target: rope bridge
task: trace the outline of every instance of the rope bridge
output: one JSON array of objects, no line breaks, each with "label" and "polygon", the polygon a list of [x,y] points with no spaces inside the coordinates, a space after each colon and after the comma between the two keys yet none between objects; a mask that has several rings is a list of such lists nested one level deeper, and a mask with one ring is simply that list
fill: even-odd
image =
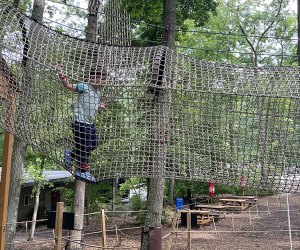
[{"label": "rope bridge", "polygon": [[[96,118],[96,126],[100,144],[91,154],[89,160],[90,171],[98,180],[114,177],[154,177],[158,175],[187,180],[207,181],[212,177],[217,183],[239,186],[241,175],[247,176],[247,187],[259,187],[290,191],[298,191],[299,183],[298,165],[299,167],[300,115],[299,67],[274,68],[270,67],[248,67],[202,61],[175,52],[163,46],[149,47],[120,47],[97,44],[74,38],[58,33],[31,20],[10,6],[0,1],[0,42],[1,46],[0,75],[0,127],[9,131],[62,166],[64,166],[64,150],[74,148],[74,140],[71,127],[73,120],[73,106],[76,101],[77,95],[65,89],[59,81],[54,67],[55,63],[61,63],[64,72],[72,83],[87,82],[86,75],[95,65],[108,72],[106,83],[101,94],[101,101],[107,103],[107,109],[99,112]],[[78,165],[72,160],[72,165],[68,170],[74,174]]]}]

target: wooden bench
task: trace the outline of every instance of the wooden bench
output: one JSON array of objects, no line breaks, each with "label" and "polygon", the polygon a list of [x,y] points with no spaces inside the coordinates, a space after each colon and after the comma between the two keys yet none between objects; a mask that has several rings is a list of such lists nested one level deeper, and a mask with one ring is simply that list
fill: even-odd
[{"label": "wooden bench", "polygon": [[247,208],[248,208],[248,203],[247,205],[246,199],[240,199],[226,198],[223,198],[219,199],[220,206],[221,205],[227,206],[225,207],[227,208],[231,208],[243,210]]}]

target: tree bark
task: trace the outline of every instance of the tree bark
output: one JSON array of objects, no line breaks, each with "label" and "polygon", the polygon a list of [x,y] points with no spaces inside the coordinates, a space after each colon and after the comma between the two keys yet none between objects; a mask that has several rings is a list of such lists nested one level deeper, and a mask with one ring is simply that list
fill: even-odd
[{"label": "tree bark", "polygon": [[73,204],[73,212],[75,213],[74,228],[77,230],[71,230],[70,233],[70,241],[68,242],[67,249],[70,250],[81,249],[81,245],[82,237],[81,237],[84,221],[84,217],[83,215],[84,213],[85,195],[86,183],[79,180],[76,180],[75,185],[75,190]]},{"label": "tree bark", "polygon": [[20,1],[21,0],[14,0],[13,5],[15,8],[18,8]]},{"label": "tree bark", "polygon": [[298,62],[298,66],[300,66],[300,0],[297,0],[297,25],[298,41],[297,48]]},{"label": "tree bark", "polygon": [[27,143],[18,138],[15,138],[13,148],[13,155],[11,173],[11,177],[9,197],[8,210],[7,222],[6,233],[6,243],[5,250],[14,250],[14,241],[16,230],[16,225],[18,214],[19,201],[20,197],[21,185],[21,180],[23,173],[25,162],[25,158]]},{"label": "tree bark", "polygon": [[39,204],[39,200],[41,188],[39,184],[38,183],[37,189],[35,195],[34,212],[33,210],[32,223],[30,233],[28,240],[28,241],[32,241],[34,237],[35,229],[36,225],[37,215]]},{"label": "tree bark", "polygon": [[[163,211],[164,181],[163,172],[166,165],[168,140],[166,138],[167,133],[170,126],[169,121],[169,114],[170,110],[169,101],[169,93],[168,89],[171,79],[169,67],[166,63],[167,61],[168,53],[166,49],[162,48],[160,52],[157,53],[158,58],[154,58],[153,73],[157,70],[156,74],[163,79],[152,79],[153,83],[164,88],[159,88],[154,91],[153,111],[154,121],[151,129],[153,134],[151,137],[153,137],[152,143],[154,143],[154,151],[152,152],[153,168],[157,170],[157,177],[150,178],[150,184],[148,190],[147,211],[141,246],[141,250],[157,250],[162,249],[162,234],[157,231],[155,230],[161,228],[162,209]],[[164,0],[163,26],[165,27],[163,34],[163,44],[171,48],[174,46],[176,22],[176,0]],[[155,236],[156,232],[160,233]],[[155,78],[155,73],[152,77]]]},{"label": "tree bark", "polygon": [[[67,249],[70,250],[81,249],[81,243],[80,245],[82,239],[81,234],[82,234],[81,230],[83,229],[84,215],[83,217],[84,211],[85,197],[86,183],[76,179],[75,185],[75,189],[73,205],[73,211],[75,214],[74,228],[77,229],[70,232],[70,237],[71,241],[68,242]],[[88,23],[86,38],[89,41],[96,42],[97,36],[96,37],[97,29],[97,13],[100,5],[100,1],[89,0],[89,4],[88,9],[89,10]]]},{"label": "tree bark", "polygon": [[172,206],[174,203],[174,189],[175,181],[174,177],[170,177],[169,181],[168,200],[168,204]]},{"label": "tree bark", "polygon": [[[21,188],[21,179],[23,175],[24,167],[26,160],[26,152],[27,144],[19,138],[15,138],[13,148],[13,156],[11,170],[11,177],[9,197],[8,212],[7,220],[6,237],[6,245],[5,250],[14,250],[14,239],[16,231],[16,224],[17,220],[19,203]],[[43,12],[45,5],[45,0],[35,0],[33,9],[32,14],[36,16],[38,22],[42,22],[43,16]],[[24,64],[24,69],[25,73],[29,76],[29,79],[24,78],[27,82],[27,88],[31,83],[30,73],[25,71],[28,70]],[[13,3],[18,4],[18,0]],[[28,96],[24,97],[28,99]]]}]

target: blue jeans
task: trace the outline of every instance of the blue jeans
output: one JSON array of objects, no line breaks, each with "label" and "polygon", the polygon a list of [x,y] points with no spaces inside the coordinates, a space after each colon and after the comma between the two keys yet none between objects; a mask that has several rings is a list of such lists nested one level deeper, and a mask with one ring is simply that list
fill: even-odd
[{"label": "blue jeans", "polygon": [[76,121],[72,123],[72,130],[74,138],[75,146],[74,144],[75,148],[72,150],[71,157],[71,158],[78,162],[80,165],[84,163],[88,163],[89,158],[91,153],[94,149],[96,149],[99,144],[99,140],[97,134],[96,128],[94,124],[87,124]]}]

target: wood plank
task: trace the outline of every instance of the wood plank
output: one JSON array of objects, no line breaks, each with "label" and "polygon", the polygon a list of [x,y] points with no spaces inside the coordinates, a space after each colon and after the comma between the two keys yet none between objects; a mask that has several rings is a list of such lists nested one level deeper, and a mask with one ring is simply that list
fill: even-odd
[{"label": "wood plank", "polygon": [[244,199],[237,199],[227,198],[229,199],[225,198],[221,198],[220,200],[219,198],[219,201],[224,202],[238,202],[239,203],[246,202],[246,200]]},{"label": "wood plank", "polygon": [[194,207],[196,208],[207,208],[211,209],[220,210],[226,209],[226,206],[222,205],[213,205],[203,204],[199,204]]},{"label": "wood plank", "polygon": [[188,230],[187,234],[188,238],[188,248],[186,249],[191,250],[191,246],[192,248],[191,243],[191,212],[189,211],[187,215],[187,226]]},{"label": "wood plank", "polygon": [[54,249],[56,250],[60,250],[61,249],[62,241],[62,231],[63,219],[64,203],[62,202],[57,202],[56,207],[55,227],[55,245]]},{"label": "wood plank", "polygon": [[[174,214],[174,216],[172,222],[171,233],[175,232],[176,230],[176,226],[178,222],[178,218],[179,214],[177,211]],[[172,233],[169,237],[169,240],[168,241],[166,250],[171,250],[172,243],[173,239],[173,235]]]},{"label": "wood plank", "polygon": [[178,210],[178,212],[183,213],[187,213],[191,212],[192,213],[205,214],[209,214],[210,212],[210,210]]},{"label": "wood plank", "polygon": [[105,213],[105,210],[103,209],[101,209],[100,219],[101,223],[102,235],[102,246],[104,249],[107,248],[107,244],[106,229]]},{"label": "wood plank", "polygon": [[0,238],[0,249],[3,250],[5,249],[5,241],[6,225],[7,220],[8,198],[9,194],[10,178],[11,168],[12,158],[13,142],[14,138],[12,134],[10,132],[6,131],[5,130],[4,141],[3,155],[2,164],[1,180],[0,187],[0,231],[1,229]]}]

